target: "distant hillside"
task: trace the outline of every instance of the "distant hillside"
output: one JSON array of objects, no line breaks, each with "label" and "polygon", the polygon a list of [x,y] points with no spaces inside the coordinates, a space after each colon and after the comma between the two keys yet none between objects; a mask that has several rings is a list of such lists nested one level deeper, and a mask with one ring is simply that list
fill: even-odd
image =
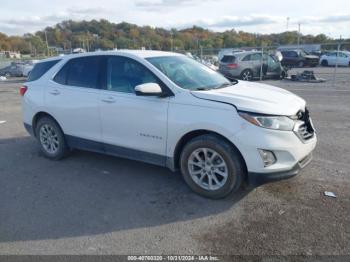
[{"label": "distant hillside", "polygon": [[[37,55],[47,53],[46,38],[49,46],[65,49],[77,48],[80,47],[88,50],[121,48],[128,49],[137,49],[143,47],[147,49],[173,50],[185,50],[198,49],[200,45],[204,48],[217,48],[247,46],[276,45],[277,44],[293,44],[297,43],[298,33],[294,31],[277,34],[255,34],[232,30],[223,32],[215,32],[195,26],[183,30],[156,28],[148,26],[139,26],[123,22],[118,24],[112,23],[106,20],[78,21],[64,21],[52,27],[48,27],[44,30],[22,36],[10,36],[0,33],[0,50],[8,50],[19,51],[23,54],[30,54]],[[314,36],[310,35],[304,35],[300,38],[302,43],[323,43],[333,40],[322,34]]]}]

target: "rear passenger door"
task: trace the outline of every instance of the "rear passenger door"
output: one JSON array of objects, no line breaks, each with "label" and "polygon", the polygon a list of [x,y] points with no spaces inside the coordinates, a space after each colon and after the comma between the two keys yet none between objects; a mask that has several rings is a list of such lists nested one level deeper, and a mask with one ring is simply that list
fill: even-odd
[{"label": "rear passenger door", "polygon": [[101,56],[89,56],[70,59],[59,71],[50,82],[50,86],[46,88],[45,101],[48,109],[62,127],[63,131],[68,137],[70,143],[81,148],[91,149],[90,147],[94,145],[93,141],[101,141],[101,130],[99,104],[100,88],[101,84],[100,80]]},{"label": "rear passenger door", "polygon": [[105,90],[101,90],[101,99],[100,103],[101,107],[102,136],[106,151],[117,155],[159,164],[165,164],[165,157],[167,134],[167,117],[169,98],[165,98],[149,96],[137,96],[134,91],[135,86],[147,83],[157,83],[163,85],[154,74],[142,64],[130,58],[119,56],[106,56],[106,76]]},{"label": "rear passenger door", "polygon": [[254,76],[256,76],[260,75],[261,68],[262,64],[263,60],[262,62],[262,57],[260,53],[253,53],[255,54],[251,54],[250,59],[251,59],[252,67],[254,74]]}]

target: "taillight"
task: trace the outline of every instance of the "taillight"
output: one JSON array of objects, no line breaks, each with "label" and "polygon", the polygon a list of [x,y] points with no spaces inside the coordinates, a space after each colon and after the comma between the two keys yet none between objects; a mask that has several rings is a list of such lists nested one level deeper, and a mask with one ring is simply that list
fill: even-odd
[{"label": "taillight", "polygon": [[237,68],[238,65],[233,63],[234,64],[228,64],[227,67],[231,69],[233,69]]},{"label": "taillight", "polygon": [[26,92],[28,88],[27,86],[21,86],[19,91],[21,96],[25,96],[24,95]]}]

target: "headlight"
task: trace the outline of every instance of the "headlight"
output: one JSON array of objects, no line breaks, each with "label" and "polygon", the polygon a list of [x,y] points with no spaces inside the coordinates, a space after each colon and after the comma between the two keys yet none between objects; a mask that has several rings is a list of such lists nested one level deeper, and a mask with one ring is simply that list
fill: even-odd
[{"label": "headlight", "polygon": [[263,115],[245,112],[238,112],[240,116],[249,122],[257,126],[270,129],[288,131],[292,131],[294,127],[295,123],[295,121],[290,118],[286,116],[273,116]]}]

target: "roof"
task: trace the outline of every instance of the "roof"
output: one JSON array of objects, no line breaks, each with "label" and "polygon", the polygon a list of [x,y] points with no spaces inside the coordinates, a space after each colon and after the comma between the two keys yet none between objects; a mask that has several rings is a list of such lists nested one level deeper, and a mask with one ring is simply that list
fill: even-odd
[{"label": "roof", "polygon": [[[117,54],[124,53],[132,54],[133,55],[144,58],[162,56],[177,56],[182,55],[177,53],[171,52],[160,51],[148,50],[119,50],[115,51],[111,51]],[[110,52],[109,50],[108,52]]]},{"label": "roof", "polygon": [[41,60],[40,62],[45,62],[60,59],[66,59],[68,58],[79,57],[96,55],[100,54],[101,55],[125,55],[143,58],[155,57],[166,56],[182,56],[182,54],[177,54],[179,53],[161,51],[145,50],[115,50],[111,51],[101,51],[82,53],[74,54],[70,54],[62,56],[51,57],[46,59]]},{"label": "roof", "polygon": [[252,54],[259,53],[260,55],[261,51],[238,51],[240,52],[235,52],[231,53],[223,54],[223,56],[239,56],[243,55]]}]

